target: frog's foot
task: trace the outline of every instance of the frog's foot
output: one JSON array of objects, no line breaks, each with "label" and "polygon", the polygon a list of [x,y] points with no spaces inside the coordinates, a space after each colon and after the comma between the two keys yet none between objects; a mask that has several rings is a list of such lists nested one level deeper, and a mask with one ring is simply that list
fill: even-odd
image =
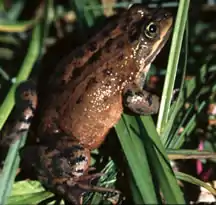
[{"label": "frog's foot", "polygon": [[115,191],[117,192],[106,192],[103,196],[103,198],[107,200],[108,201],[109,201],[114,205],[118,205],[116,204],[120,205],[125,199],[122,195],[122,194],[123,193],[119,192]]},{"label": "frog's foot", "polygon": [[99,192],[104,193],[103,198],[110,201],[111,203],[116,204],[117,204],[121,194],[121,192],[117,190],[110,188],[102,187],[93,185],[92,182],[94,180],[105,174],[101,173],[96,173],[94,174],[84,175],[77,180],[79,181],[74,182],[73,180],[72,182],[67,184],[69,186],[67,194],[66,194],[68,199],[74,203],[79,205],[83,203],[83,197],[85,193],[90,192]]},{"label": "frog's foot", "polygon": [[158,112],[160,101],[158,96],[147,91],[143,90],[142,91],[138,88],[134,86],[132,86],[124,91],[124,105],[129,108],[129,109],[135,113],[142,115],[148,115],[155,114]]},{"label": "frog's foot", "polygon": [[90,150],[85,148],[77,142],[73,141],[69,138],[62,138],[57,142],[44,147],[44,145],[27,147],[21,151],[21,155],[28,161],[32,162],[38,173],[38,178],[44,186],[52,190],[57,194],[61,195],[74,204],[78,205],[82,204],[83,195],[87,192],[91,191],[104,192],[114,192],[118,193],[120,192],[113,189],[95,186],[92,183],[93,180],[98,178],[103,175],[102,173],[88,174],[90,161]]},{"label": "frog's foot", "polygon": [[22,83],[17,87],[16,94],[16,103],[15,107],[17,111],[21,112],[21,114],[18,121],[15,122],[15,124],[10,132],[10,134],[2,138],[1,143],[1,145],[6,146],[7,146],[13,143],[18,139],[28,132],[31,122],[31,121],[34,116],[35,111],[37,106],[37,97],[36,88],[33,82],[31,81],[27,81],[23,83]]}]

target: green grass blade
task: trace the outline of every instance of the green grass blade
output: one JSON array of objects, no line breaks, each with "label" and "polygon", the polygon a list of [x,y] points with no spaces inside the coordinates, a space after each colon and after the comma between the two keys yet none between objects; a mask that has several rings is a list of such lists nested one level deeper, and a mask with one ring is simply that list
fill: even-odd
[{"label": "green grass blade", "polygon": [[[100,5],[98,0],[92,0],[88,2],[89,9],[86,9],[86,5],[84,8],[84,13],[87,25],[89,26],[87,27],[92,27],[94,24],[96,19],[100,16],[100,17],[104,17],[103,14],[103,9],[101,3]],[[98,9],[93,9],[93,8],[98,5],[99,5]]]},{"label": "green grass blade", "polygon": [[[43,46],[44,38],[46,37],[44,32],[43,32],[47,24],[46,22],[48,18],[48,11],[47,7],[44,7],[44,19],[43,24],[37,24],[33,30],[32,34],[32,38],[25,58],[21,66],[21,68],[17,76],[15,85],[13,84],[2,105],[0,108],[1,117],[0,120],[0,129],[1,129],[6,120],[10,113],[14,105],[14,100],[15,92],[17,85],[28,78],[35,64],[41,53]],[[6,157],[5,164],[2,172],[0,176],[0,184],[5,188],[0,190],[0,204],[5,204],[7,198],[10,194],[13,182],[15,178],[17,169],[20,161],[19,153],[18,152],[20,148],[24,145],[26,140],[26,136],[22,136],[22,137],[9,147],[9,151]],[[47,2],[46,6],[51,5]]]},{"label": "green grass blade", "polygon": [[3,169],[0,175],[0,182],[2,189],[1,187],[0,194],[0,204],[5,204],[7,200],[7,199],[10,194],[12,187],[16,175],[18,164],[19,166],[20,158],[18,152],[19,148],[23,146],[25,142],[26,138],[26,136],[22,136],[20,140],[18,140],[13,144],[10,146],[5,162]]},{"label": "green grass blade", "polygon": [[2,0],[0,0],[0,11],[5,11],[4,1]]},{"label": "green grass blade", "polygon": [[131,190],[133,194],[133,200],[135,204],[142,204],[143,202],[141,195],[137,186],[136,185],[136,181],[135,183],[134,177],[131,177],[129,180]]},{"label": "green grass blade", "polygon": [[174,147],[175,142],[176,144],[176,140],[178,140],[179,135],[178,137],[178,133],[180,128],[183,127],[184,124],[189,116],[193,110],[193,106],[191,106],[186,110],[185,114],[180,123],[179,123],[177,128],[173,134],[173,135],[168,138],[167,139],[165,143],[165,147],[167,148],[174,149],[177,147]]},{"label": "green grass blade", "polygon": [[[172,141],[172,137],[170,137],[170,133],[173,127],[176,117],[183,105],[183,97],[184,81],[186,72],[188,56],[188,31],[189,29],[187,25],[186,29],[185,34],[184,40],[183,38],[184,51],[180,57],[180,64],[184,64],[182,66],[183,68],[181,80],[181,84],[179,90],[179,94],[177,99],[176,102],[173,103],[170,110],[170,115],[167,124],[164,129],[164,131],[161,135],[161,138],[162,142],[167,149],[168,146],[170,141]],[[181,57],[183,58],[181,61]],[[182,62],[184,63],[181,63]]]},{"label": "green grass blade", "polygon": [[[206,79],[206,77],[203,77],[207,75],[208,71],[208,65],[209,64],[205,63],[201,66],[200,71],[199,79],[198,79],[195,77],[191,78],[193,79],[187,80],[185,82],[185,91],[184,95],[187,97],[191,96],[192,92],[197,88],[201,86],[201,84],[204,84]],[[199,85],[198,83],[199,81]]]},{"label": "green grass blade", "polygon": [[[105,175],[101,176],[97,184],[100,187],[105,187],[114,188],[113,184],[115,183],[116,179],[117,172],[116,171],[116,167],[113,161],[111,159],[106,166],[105,166],[101,172],[102,173]],[[92,194],[94,195],[93,196],[90,202],[88,199],[85,201],[83,202],[87,202],[84,204],[101,204],[101,203],[103,200],[103,194],[101,193],[96,192]]]},{"label": "green grass blade", "polygon": [[5,36],[4,34],[0,34],[0,43],[3,43],[16,46],[20,45],[20,41],[16,38],[13,36],[7,36],[9,35]]},{"label": "green grass blade", "polygon": [[[43,191],[33,194],[25,194],[22,196],[11,197],[7,204],[8,205],[12,205],[17,204],[15,205],[31,204],[38,204],[44,200],[49,198],[53,196],[53,194],[49,192],[45,191]],[[54,202],[53,204],[55,204]]]},{"label": "green grass blade", "polygon": [[215,159],[216,157],[216,153],[214,152],[204,151],[196,150],[184,149],[178,150],[180,149],[175,150],[177,149],[170,149],[166,150],[166,151],[170,160],[187,159]]},{"label": "green grass blade", "polygon": [[84,13],[85,1],[81,0],[73,0],[75,1],[70,1],[71,6],[74,10],[76,14],[78,22],[79,22],[79,26],[81,31],[85,31],[85,30],[87,27],[87,19],[85,17]]},{"label": "green grass blade", "polygon": [[203,187],[213,194],[214,195],[216,196],[216,189],[215,189],[209,185],[202,181],[190,175],[180,172],[177,172],[175,173],[177,178],[180,180],[182,180],[198,186]]},{"label": "green grass blade", "polygon": [[177,183],[177,181],[170,165],[169,162],[166,152],[162,144],[157,132],[153,121],[151,117],[149,116],[145,116],[141,118],[144,128],[145,128],[147,137],[145,137],[145,142],[146,152],[148,152],[149,160],[151,164],[154,174],[157,178],[157,182],[163,194],[166,203],[171,204],[184,204],[185,202],[181,191]]},{"label": "green grass blade", "polygon": [[147,159],[146,153],[141,140],[137,135],[139,135],[139,127],[136,121],[135,117],[129,117],[128,115],[124,114],[118,124],[115,128],[119,138],[121,145],[123,149],[129,165],[137,187],[139,191],[142,198],[142,203],[150,203],[157,204],[158,202],[155,192],[152,179],[151,177],[151,173]]},{"label": "green grass blade", "polygon": [[[28,52],[21,67],[19,74],[18,74],[16,83],[12,86],[1,107],[0,108],[1,117],[0,120],[0,127],[1,129],[3,125],[7,119],[14,105],[14,98],[16,87],[19,83],[27,79],[39,55],[40,47],[40,25],[38,24],[35,28],[32,35],[32,39],[29,47]],[[6,158],[5,165],[2,172],[0,176],[0,183],[2,187],[6,188],[6,190],[2,189],[0,189],[0,204],[4,204],[8,195],[9,195],[16,172],[19,162],[18,149],[23,146],[23,145],[25,141],[25,137],[21,137],[21,139],[15,142],[10,148],[8,154]]]},{"label": "green grass blade", "polygon": [[179,135],[178,136],[177,132],[173,139],[171,143],[170,142],[170,147],[177,149],[179,149],[183,143],[185,139],[186,136],[190,135],[190,134],[195,128],[197,124],[197,123],[196,119],[198,114],[203,110],[207,102],[205,101],[203,101],[198,108],[197,113],[194,114],[191,118],[187,124],[184,128],[183,132]]},{"label": "green grass blade", "polygon": [[7,15],[8,19],[12,20],[16,20],[18,18],[22,11],[25,5],[25,1],[18,1],[14,2],[12,7],[7,11]]},{"label": "green grass blade", "polygon": [[[0,76],[4,79],[8,81],[10,80],[10,78],[7,72],[5,72],[0,66]],[[0,48],[0,50],[1,50],[1,49]]]},{"label": "green grass blade", "polygon": [[18,74],[16,79],[16,83],[13,85],[12,86],[4,101],[1,106],[0,109],[1,116],[0,117],[0,129],[2,129],[2,127],[7,119],[14,105],[14,94],[17,86],[20,82],[25,81],[28,77],[39,55],[39,52],[41,48],[40,45],[41,47],[40,41],[41,43],[40,33],[41,35],[40,25],[38,24],[34,29],[32,36],[32,39],[29,47],[28,52],[25,59],[24,60],[20,70]]},{"label": "green grass blade", "polygon": [[189,6],[189,0],[181,0],[179,4],[179,6],[176,20],[174,30],[171,46],[170,52],[170,56],[168,61],[167,72],[165,80],[163,92],[161,102],[158,118],[157,125],[157,130],[160,135],[162,134],[168,119],[169,112],[170,108],[170,106],[173,90],[178,64],[180,53],[183,37],[186,23]]},{"label": "green grass blade", "polygon": [[37,204],[46,199],[54,196],[54,194],[45,190],[42,186],[40,182],[36,181],[30,181],[26,180],[24,181],[20,181],[13,184],[13,189],[11,195],[8,200],[7,204],[9,205],[18,204]]},{"label": "green grass blade", "polygon": [[34,20],[15,22],[0,22],[0,31],[3,32],[23,32],[33,27],[37,22],[38,21],[34,19]]}]

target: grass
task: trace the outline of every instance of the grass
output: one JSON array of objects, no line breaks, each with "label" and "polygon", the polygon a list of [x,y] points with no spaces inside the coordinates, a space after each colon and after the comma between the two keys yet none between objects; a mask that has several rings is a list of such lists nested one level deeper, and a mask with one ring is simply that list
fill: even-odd
[{"label": "grass", "polygon": [[[216,190],[200,179],[182,172],[174,171],[170,164],[170,159],[205,159],[203,166],[209,162],[213,163],[215,157],[214,142],[214,127],[208,126],[205,130],[205,134],[209,137],[205,142],[206,150],[202,152],[189,145],[195,143],[194,137],[201,128],[199,122],[199,117],[205,114],[209,104],[214,104],[215,88],[215,83],[206,77],[213,75],[214,68],[211,61],[212,57],[209,53],[196,64],[196,72],[191,64],[191,52],[194,48],[188,47],[190,42],[195,42],[195,34],[191,38],[189,30],[190,22],[187,22],[190,0],[181,0],[176,10],[176,16],[168,61],[167,68],[161,100],[160,110],[157,118],[149,116],[131,116],[124,114],[115,128],[120,144],[116,143],[121,156],[121,149],[126,159],[122,169],[114,158],[105,160],[102,151],[96,150],[91,160],[94,165],[103,161],[105,175],[97,182],[101,186],[116,187],[119,181],[117,175],[122,173],[126,168],[128,182],[124,182],[122,186],[131,185],[126,188],[131,194],[126,194],[126,202],[132,200],[138,204],[148,203],[157,204],[164,202],[168,204],[186,204],[184,188],[180,188],[178,180],[184,181],[207,188],[215,196]],[[97,0],[87,1],[68,1],[68,5],[54,3],[52,0],[48,0],[34,9],[34,16],[24,21],[19,19],[26,5],[25,1],[16,1],[6,10],[1,0],[0,5],[0,11],[6,14],[4,18],[0,20],[0,41],[6,48],[10,43],[14,46],[11,51],[12,55],[0,54],[1,86],[3,91],[5,83],[11,85],[9,89],[6,88],[1,97],[0,116],[0,129],[6,123],[15,103],[14,96],[17,85],[31,76],[38,75],[42,57],[46,54],[47,42],[59,41],[62,33],[66,36],[74,29],[74,24],[69,22],[71,15],[76,14],[78,27],[84,39],[86,31],[95,24],[99,17],[105,19],[103,15],[103,8]],[[36,204],[44,200],[51,202],[55,200],[52,193],[45,190],[38,181],[24,179],[20,181],[14,182],[19,164],[18,150],[24,145],[26,138],[24,137],[10,147],[0,177],[0,185],[5,188],[0,190],[0,204]],[[22,46],[17,39],[16,33],[27,35],[30,29],[30,38],[23,39],[28,45],[22,61],[18,67],[15,63],[16,72],[7,69],[3,60],[15,57],[16,49]],[[85,203],[98,204],[103,200],[103,194],[90,194],[85,197]],[[179,94],[176,100],[172,102],[172,94],[175,86],[179,84]],[[114,2],[114,7],[128,6],[124,1],[120,4]],[[194,25],[194,32],[206,29],[201,26],[198,30]],[[54,26],[57,32],[52,32]],[[65,26],[60,23],[64,20]],[[187,79],[190,72],[191,77]],[[166,66],[161,70],[166,70]]]}]

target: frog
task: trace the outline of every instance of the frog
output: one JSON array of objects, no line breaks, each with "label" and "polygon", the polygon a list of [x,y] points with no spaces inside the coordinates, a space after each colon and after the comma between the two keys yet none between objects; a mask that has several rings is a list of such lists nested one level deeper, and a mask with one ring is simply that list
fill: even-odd
[{"label": "frog", "polygon": [[95,191],[102,192],[119,193],[118,190],[93,185],[93,181],[102,175],[102,173],[92,173],[93,167],[90,166],[91,162],[91,151],[101,146],[110,129],[116,125],[120,119],[125,107],[137,114],[142,115],[150,115],[158,112],[160,101],[159,97],[143,89],[148,71],[152,62],[164,46],[169,38],[172,28],[173,17],[170,13],[162,9],[150,9],[140,4],[134,4],[128,9],[121,13],[114,19],[106,25],[94,36],[81,46],[76,48],[58,64],[50,78],[45,89],[45,99],[41,101],[37,99],[37,93],[29,89],[23,97],[28,105],[20,121],[18,126],[23,132],[29,129],[31,120],[35,115],[39,117],[40,121],[36,131],[39,141],[36,145],[24,147],[21,151],[21,155],[29,158],[36,170],[38,179],[44,186],[65,198],[72,203],[77,205],[83,203],[83,195],[87,192]]}]

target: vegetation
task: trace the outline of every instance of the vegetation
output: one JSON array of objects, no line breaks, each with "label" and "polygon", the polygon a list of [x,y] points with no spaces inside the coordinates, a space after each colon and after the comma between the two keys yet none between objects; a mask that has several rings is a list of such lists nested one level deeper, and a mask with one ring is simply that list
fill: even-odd
[{"label": "vegetation", "polygon": [[[215,12],[207,2],[195,3],[188,0],[172,1],[135,1],[152,7],[160,4],[173,12],[175,20],[173,33],[168,44],[159,55],[150,70],[147,83],[161,94],[161,103],[158,115],[152,116],[132,116],[125,113],[119,122],[111,132],[103,146],[99,149],[92,152],[92,164],[100,171],[105,173],[97,183],[101,186],[113,187],[121,190],[124,197],[123,203],[133,202],[137,204],[159,204],[163,202],[170,204],[183,204],[193,201],[191,194],[188,190],[188,186],[192,186],[191,190],[196,190],[195,187],[204,187],[215,196],[216,194],[214,187],[204,182],[212,183],[216,177],[213,171],[215,167],[215,111],[216,107],[215,98],[215,45],[216,33],[212,16]],[[121,8],[128,8],[129,2],[124,1],[74,0],[58,1],[48,0],[31,2],[22,0],[11,1],[7,0],[0,0],[0,106],[0,121],[1,137],[4,137],[6,127],[10,127],[10,117],[14,115],[15,93],[17,85],[29,78],[38,79],[39,74],[47,67],[53,68],[63,55],[67,54],[80,43],[85,42],[88,37],[86,33],[115,13]],[[26,135],[9,147],[0,176],[0,204],[28,204],[51,203],[57,200],[51,192],[45,190],[38,181],[32,179],[30,173],[23,172],[23,168],[20,164],[19,149],[26,143]],[[85,204],[107,204],[103,195],[98,193],[87,193],[85,199]],[[177,97],[172,99],[177,88]],[[2,156],[6,153],[1,150]],[[58,202],[64,204],[63,200]],[[49,69],[48,73],[53,70]]]}]

